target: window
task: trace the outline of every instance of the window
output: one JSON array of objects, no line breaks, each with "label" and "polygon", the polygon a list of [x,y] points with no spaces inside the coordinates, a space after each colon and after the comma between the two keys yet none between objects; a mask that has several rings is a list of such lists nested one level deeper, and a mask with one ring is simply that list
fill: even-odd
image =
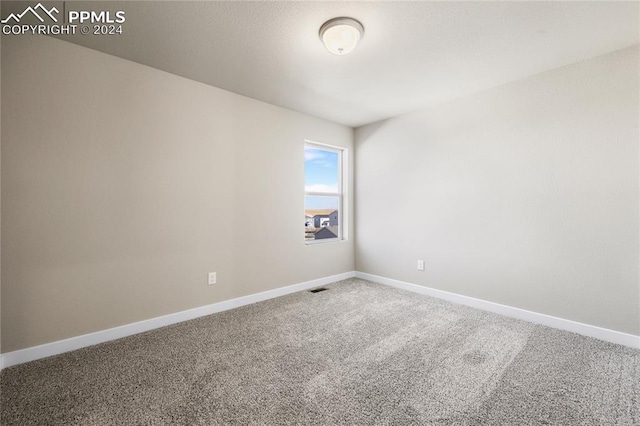
[{"label": "window", "polygon": [[305,146],[305,239],[307,243],[335,241],[343,239],[343,186],[342,173],[344,149],[308,142]]}]

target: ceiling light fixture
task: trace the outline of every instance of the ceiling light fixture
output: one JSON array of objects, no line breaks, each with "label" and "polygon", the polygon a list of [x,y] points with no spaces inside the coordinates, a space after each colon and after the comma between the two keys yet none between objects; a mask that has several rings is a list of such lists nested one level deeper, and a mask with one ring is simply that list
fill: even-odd
[{"label": "ceiling light fixture", "polygon": [[364,28],[360,22],[352,18],[344,17],[338,17],[325,22],[321,27],[319,32],[320,38],[329,52],[338,55],[343,55],[352,51],[364,34]]}]

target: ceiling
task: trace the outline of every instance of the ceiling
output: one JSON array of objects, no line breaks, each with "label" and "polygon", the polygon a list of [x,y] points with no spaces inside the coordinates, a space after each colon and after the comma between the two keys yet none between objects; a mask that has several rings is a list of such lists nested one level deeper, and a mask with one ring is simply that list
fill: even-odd
[{"label": "ceiling", "polygon": [[[123,10],[127,13],[123,36],[75,36],[65,38],[72,42],[256,99],[354,127],[416,110],[541,72],[639,43],[639,2],[366,2],[93,2],[84,4],[87,10]],[[358,19],[366,29],[359,46],[348,56],[335,56],[325,51],[317,32],[324,21],[337,16],[348,16]]]}]

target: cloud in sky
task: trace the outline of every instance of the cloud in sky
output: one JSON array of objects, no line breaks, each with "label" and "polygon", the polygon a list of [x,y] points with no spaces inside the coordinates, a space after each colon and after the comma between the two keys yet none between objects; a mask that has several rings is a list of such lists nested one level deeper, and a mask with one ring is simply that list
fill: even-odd
[{"label": "cloud in sky", "polygon": [[309,163],[319,167],[326,168],[334,168],[336,165],[337,155],[333,153],[329,153],[323,150],[313,148],[305,147],[305,163]]},{"label": "cloud in sky", "polygon": [[324,193],[338,193],[338,186],[336,185],[317,184],[314,184],[310,185],[306,185],[305,187],[305,191],[307,192]]},{"label": "cloud in sky", "polygon": [[334,167],[335,164],[333,162],[325,160],[317,160],[313,162],[315,164],[322,167],[326,168],[330,168]]},{"label": "cloud in sky", "polygon": [[305,196],[305,209],[337,209],[339,206],[339,197],[332,195],[340,192],[339,184],[340,180],[338,167],[339,157],[338,153],[326,150],[309,147],[305,147],[305,190],[307,194],[311,193],[318,194],[317,196]]},{"label": "cloud in sky", "polygon": [[305,148],[305,161],[320,160],[324,158],[325,158],[325,154],[321,151],[316,149],[310,148]]}]

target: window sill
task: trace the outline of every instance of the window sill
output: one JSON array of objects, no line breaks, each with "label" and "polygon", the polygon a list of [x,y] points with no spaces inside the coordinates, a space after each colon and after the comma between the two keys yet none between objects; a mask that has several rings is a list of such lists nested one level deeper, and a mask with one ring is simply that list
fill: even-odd
[{"label": "window sill", "polygon": [[334,243],[338,243],[342,242],[347,241],[346,239],[336,238],[326,238],[328,239],[311,240],[305,241],[305,245],[310,245],[308,246],[323,244]]}]

